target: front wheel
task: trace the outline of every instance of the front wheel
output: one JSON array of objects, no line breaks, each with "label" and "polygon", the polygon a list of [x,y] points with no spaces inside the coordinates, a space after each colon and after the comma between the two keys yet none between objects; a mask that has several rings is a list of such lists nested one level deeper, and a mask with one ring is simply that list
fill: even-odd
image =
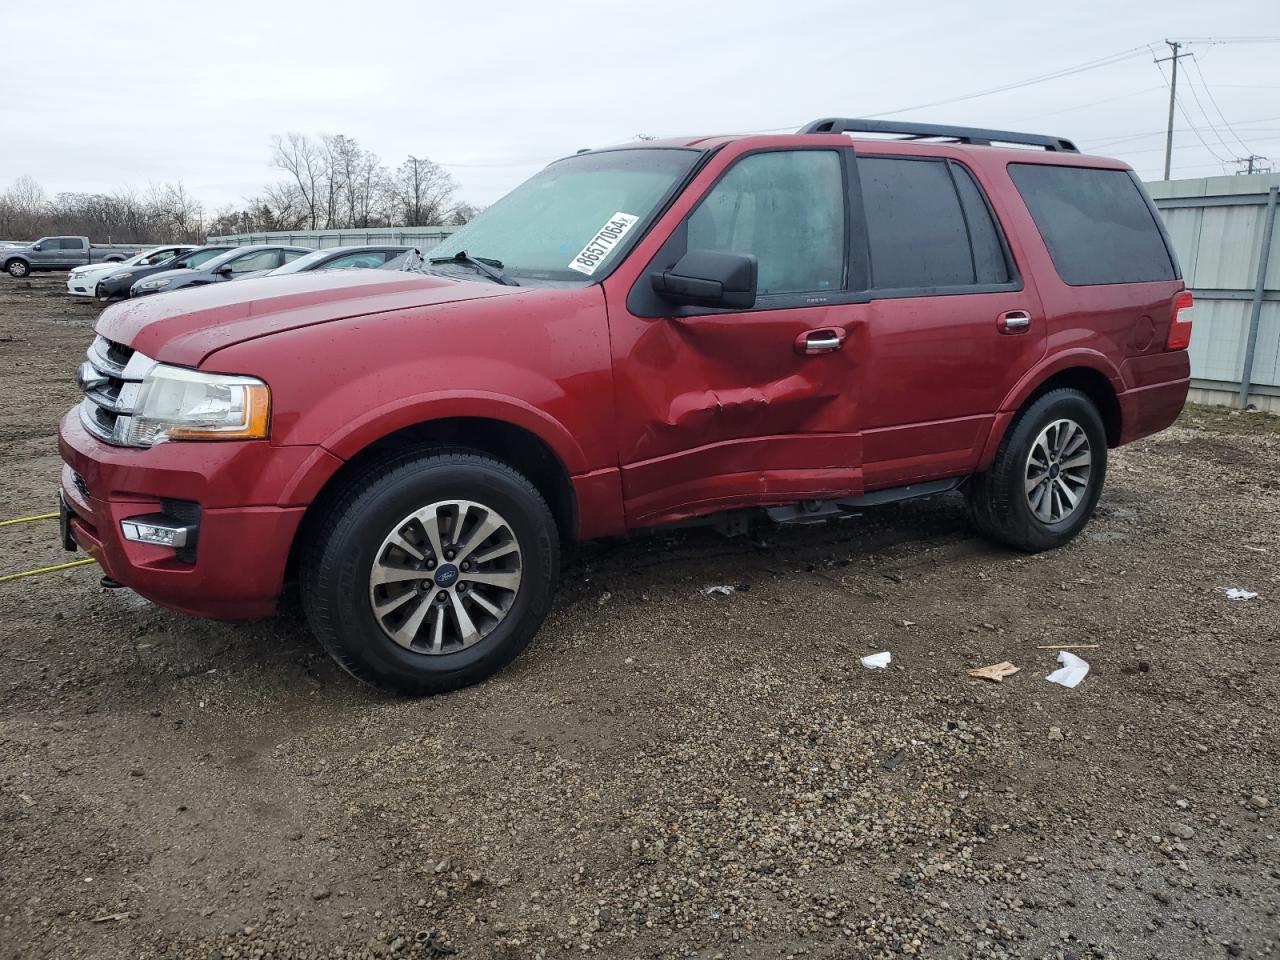
[{"label": "front wheel", "polygon": [[558,534],[550,510],[534,486],[512,467],[481,453],[452,449],[404,455],[375,464],[321,509],[325,512],[308,542],[301,573],[302,601],[311,628],[335,660],[356,677],[379,688],[415,695],[436,694],[475,683],[504,667],[528,644],[547,615],[558,574]]},{"label": "front wheel", "polygon": [[15,259],[9,262],[6,266],[6,270],[13,278],[24,278],[28,276],[30,272],[30,266],[24,261]]},{"label": "front wheel", "polygon": [[1087,395],[1075,389],[1061,388],[1044,393],[1020,413],[1008,431],[989,470],[972,478],[965,491],[970,516],[978,530],[989,538],[1031,553],[1062,546],[1075,537],[1090,519],[1104,484],[1107,456],[1106,432],[1099,412]]}]

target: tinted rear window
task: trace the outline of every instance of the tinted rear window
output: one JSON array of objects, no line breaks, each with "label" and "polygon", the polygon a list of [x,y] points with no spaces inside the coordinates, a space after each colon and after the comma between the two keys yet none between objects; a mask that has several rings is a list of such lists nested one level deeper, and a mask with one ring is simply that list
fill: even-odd
[{"label": "tinted rear window", "polygon": [[867,226],[873,284],[876,289],[911,290],[1007,283],[1011,279],[1000,237],[979,187],[963,167],[938,159],[915,159],[860,157],[858,167]]},{"label": "tinted rear window", "polygon": [[1011,164],[1008,170],[1035,221],[1060,277],[1069,285],[1130,283],[1176,279],[1177,274],[1161,231],[1142,190],[1127,171],[1033,164]]}]

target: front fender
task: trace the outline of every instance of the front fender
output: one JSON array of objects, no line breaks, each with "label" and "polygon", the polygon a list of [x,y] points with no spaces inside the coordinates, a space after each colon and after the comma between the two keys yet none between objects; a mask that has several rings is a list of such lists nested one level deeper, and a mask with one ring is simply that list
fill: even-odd
[{"label": "front fender", "polygon": [[399,430],[429,421],[460,417],[486,418],[506,422],[522,428],[537,436],[555,452],[571,475],[587,472],[588,462],[579,443],[563,425],[545,412],[518,398],[491,393],[455,391],[441,391],[401,397],[372,410],[343,425],[322,442],[323,447],[345,461],[371,444]]}]

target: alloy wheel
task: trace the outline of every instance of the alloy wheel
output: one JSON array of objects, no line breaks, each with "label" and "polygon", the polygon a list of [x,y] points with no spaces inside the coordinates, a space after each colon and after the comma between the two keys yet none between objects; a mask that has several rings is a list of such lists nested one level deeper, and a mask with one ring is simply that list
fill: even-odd
[{"label": "alloy wheel", "polygon": [[384,539],[375,556],[369,575],[369,594],[373,613],[385,634],[401,647],[429,655],[449,654],[468,648],[490,635],[509,614],[521,584],[522,550],[510,524],[494,509],[469,500],[450,500],[433,503],[402,518]]},{"label": "alloy wheel", "polygon": [[1087,433],[1081,425],[1069,418],[1051,421],[1038,435],[1028,455],[1025,471],[1025,494],[1032,513],[1040,522],[1047,524],[1057,523],[1067,518],[1084,502],[1092,474],[1092,455]]}]

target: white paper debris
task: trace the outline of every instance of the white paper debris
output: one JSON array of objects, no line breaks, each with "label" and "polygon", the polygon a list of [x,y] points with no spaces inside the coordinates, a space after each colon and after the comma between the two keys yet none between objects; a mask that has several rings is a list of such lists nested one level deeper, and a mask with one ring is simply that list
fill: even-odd
[{"label": "white paper debris", "polygon": [[702,588],[701,592],[705,595],[711,595],[716,594],[728,596],[735,592],[735,587],[728,585],[714,585]]},{"label": "white paper debris", "polygon": [[891,654],[888,650],[870,655],[861,658],[861,664],[865,667],[871,669],[884,669],[891,663]]},{"label": "white paper debris", "polygon": [[1074,688],[1086,677],[1090,668],[1088,663],[1079,657],[1067,651],[1060,651],[1057,657],[1058,662],[1062,664],[1061,668],[1048,675],[1045,679],[1068,688]]},{"label": "white paper debris", "polygon": [[1251,600],[1260,595],[1256,592],[1236,587],[1229,588],[1219,588],[1226,596],[1228,600],[1243,601]]}]

